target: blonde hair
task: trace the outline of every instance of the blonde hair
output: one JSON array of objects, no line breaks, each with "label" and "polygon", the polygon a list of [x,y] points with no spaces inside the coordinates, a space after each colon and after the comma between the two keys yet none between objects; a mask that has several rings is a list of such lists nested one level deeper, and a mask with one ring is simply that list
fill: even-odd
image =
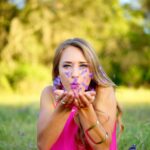
[{"label": "blonde hair", "polygon": [[106,86],[115,86],[115,85],[106,74],[103,69],[99,62],[98,58],[94,50],[91,45],[84,40],[79,38],[75,38],[73,39],[69,39],[60,44],[60,46],[56,49],[53,61],[53,67],[52,74],[53,80],[57,77],[59,73],[58,70],[59,63],[63,50],[69,46],[74,46],[80,49],[85,57],[89,63],[91,67],[91,70],[93,74],[93,80],[97,85]]},{"label": "blonde hair", "polygon": [[[65,49],[69,46],[73,46],[79,48],[82,52],[85,57],[90,65],[91,72],[93,73],[93,77],[90,84],[91,86],[95,86],[94,88],[98,85],[103,86],[101,87],[106,87],[111,86],[116,87],[115,83],[109,78],[103,69],[96,54],[94,49],[93,48],[89,43],[84,40],[80,38],[72,38],[74,39],[69,39],[60,44],[56,50],[55,53],[53,61],[53,66],[52,75],[53,81],[59,74],[59,70],[58,70],[60,59],[64,49]],[[117,104],[117,111],[118,111],[117,115],[117,119],[120,126],[120,130],[122,133],[123,129],[123,125],[121,121],[122,111],[118,103]]]}]

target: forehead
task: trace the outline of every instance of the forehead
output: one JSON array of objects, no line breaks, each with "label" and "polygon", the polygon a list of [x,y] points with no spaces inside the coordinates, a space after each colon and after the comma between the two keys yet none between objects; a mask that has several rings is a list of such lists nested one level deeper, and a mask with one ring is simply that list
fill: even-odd
[{"label": "forehead", "polygon": [[83,62],[87,62],[87,61],[81,50],[79,48],[72,46],[68,46],[65,50],[64,48],[62,55],[60,59],[60,63],[64,62],[65,61],[78,62],[82,61]]}]

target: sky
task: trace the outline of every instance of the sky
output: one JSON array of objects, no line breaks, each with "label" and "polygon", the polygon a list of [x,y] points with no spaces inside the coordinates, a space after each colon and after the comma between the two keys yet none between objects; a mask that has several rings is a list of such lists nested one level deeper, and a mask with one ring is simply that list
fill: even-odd
[{"label": "sky", "polygon": [[9,0],[10,2],[16,4],[19,9],[22,9],[24,7],[25,1],[26,0]]},{"label": "sky", "polygon": [[[121,5],[128,4],[132,4],[130,5],[134,8],[140,9],[140,3],[139,5],[138,0],[119,0]],[[26,0],[8,0],[11,2],[17,5],[18,8],[21,9],[24,7],[25,1]]]},{"label": "sky", "polygon": [[133,9],[140,9],[141,7],[140,2],[139,4],[139,0],[120,0],[120,4],[122,5],[126,4],[130,4]]}]

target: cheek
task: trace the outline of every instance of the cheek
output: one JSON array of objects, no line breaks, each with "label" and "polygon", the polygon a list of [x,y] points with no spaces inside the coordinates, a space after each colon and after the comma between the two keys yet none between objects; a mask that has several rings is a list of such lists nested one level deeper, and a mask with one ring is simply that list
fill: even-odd
[{"label": "cheek", "polygon": [[85,90],[87,90],[89,85],[91,81],[91,73],[89,71],[87,72],[83,74],[82,73],[80,80],[81,78],[80,82],[82,86]]},{"label": "cheek", "polygon": [[91,80],[90,74],[91,74],[89,69],[85,69],[83,70],[82,70],[80,74],[80,79],[81,77],[83,81],[88,82]]},{"label": "cheek", "polygon": [[59,76],[60,76],[62,82],[68,82],[70,77],[69,73],[67,72],[60,72]]},{"label": "cheek", "polygon": [[91,79],[88,74],[82,77],[82,82],[88,85],[90,83]]},{"label": "cheek", "polygon": [[71,78],[70,80],[71,77],[69,72],[61,70],[59,73],[59,78],[60,76],[61,82],[62,84],[65,89],[65,90],[69,91],[70,87],[70,82]]},{"label": "cheek", "polygon": [[62,78],[66,79],[67,78],[71,78],[71,74],[72,70],[70,69],[65,69],[61,67],[59,69],[59,74]]},{"label": "cheek", "polygon": [[65,80],[67,79],[65,78],[69,78],[70,74],[70,72],[65,70],[65,69],[62,68],[64,67],[60,67],[59,70],[59,75],[62,80],[66,79]]},{"label": "cheek", "polygon": [[65,70],[63,73],[66,78],[70,79],[71,77],[71,71],[70,70],[68,71]]}]

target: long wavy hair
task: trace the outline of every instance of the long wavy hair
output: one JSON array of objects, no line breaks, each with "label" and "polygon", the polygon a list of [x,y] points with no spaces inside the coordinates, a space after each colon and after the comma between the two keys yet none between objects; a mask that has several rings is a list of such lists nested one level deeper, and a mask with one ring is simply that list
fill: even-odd
[{"label": "long wavy hair", "polygon": [[[111,86],[115,88],[116,88],[116,86],[114,82],[109,78],[102,67],[96,54],[94,49],[93,48],[89,43],[84,40],[80,38],[71,38],[73,39],[68,39],[59,45],[56,50],[55,53],[53,61],[53,66],[52,75],[53,81],[59,74],[59,70],[58,70],[60,59],[62,55],[64,49],[65,49],[69,46],[73,46],[79,48],[90,65],[91,72],[93,73],[93,76],[90,83],[88,91],[89,90],[94,88],[95,90],[97,86],[99,86],[106,87]],[[120,129],[119,136],[123,129],[124,127],[121,120],[122,112],[122,110],[117,101],[117,119]],[[79,137],[80,137],[81,141],[83,141],[84,145],[86,145],[87,144],[85,140],[82,139],[85,139],[84,136],[82,127],[80,126],[78,134],[80,136],[78,137],[77,138],[78,142]],[[103,112],[100,110],[95,110],[99,113],[106,113],[107,115],[107,112]],[[59,87],[57,88],[63,88],[61,87],[63,86]]]}]

